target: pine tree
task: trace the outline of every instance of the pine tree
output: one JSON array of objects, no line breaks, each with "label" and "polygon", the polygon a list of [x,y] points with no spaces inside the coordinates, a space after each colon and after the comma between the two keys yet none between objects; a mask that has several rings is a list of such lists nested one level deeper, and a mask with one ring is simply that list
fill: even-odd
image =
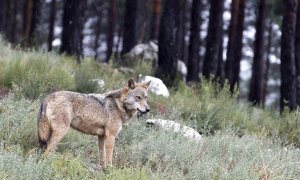
[{"label": "pine tree", "polygon": [[161,5],[161,0],[153,0],[152,9],[152,17],[151,24],[150,39],[158,39],[159,25],[159,21]]},{"label": "pine tree", "polygon": [[86,5],[86,1],[76,0],[66,0],[64,4],[63,21],[62,43],[60,50],[61,53],[65,53],[69,55],[73,55],[77,57],[77,63],[80,63],[80,60],[83,56],[83,47],[82,43],[83,37],[83,32],[82,34],[84,23],[84,13]]},{"label": "pine tree", "polygon": [[169,86],[173,86],[176,85],[177,75],[177,70],[176,47],[176,36],[178,28],[176,25],[177,18],[178,18],[177,14],[179,9],[179,5],[178,7],[179,1],[177,0],[165,0],[163,8],[163,10],[160,22],[159,35],[159,50],[158,57],[159,55],[158,64],[158,68],[156,74],[159,77]]},{"label": "pine tree", "polygon": [[202,69],[204,77],[209,80],[211,74],[212,75],[216,76],[217,74],[219,60],[220,56],[219,52],[221,43],[222,43],[223,27],[223,18],[224,4],[224,0],[211,0],[210,3],[211,3],[209,17],[209,21],[208,32],[206,40],[206,50],[204,58],[203,69]]},{"label": "pine tree", "polygon": [[300,0],[298,0],[297,16],[295,37],[295,56],[296,74],[296,90],[297,94],[296,95],[297,101],[297,105],[300,106]]},{"label": "pine tree", "polygon": [[283,111],[286,106],[291,110],[295,110],[297,106],[296,97],[296,79],[295,56],[295,34],[296,24],[297,8],[298,0],[283,0],[284,7],[283,14],[282,29],[281,50],[281,85],[280,92],[281,90],[280,106],[280,110]]},{"label": "pine tree", "polygon": [[188,64],[188,68],[187,81],[199,81],[200,57],[199,50],[200,52],[200,34],[199,36],[200,31],[200,27],[202,23],[201,14],[202,7],[203,5],[201,0],[193,0],[192,4],[191,15],[191,23],[190,38],[189,51]]},{"label": "pine tree", "polygon": [[127,53],[137,44],[138,38],[138,4],[139,0],[126,0],[125,16],[124,23],[124,27],[123,44],[122,55],[126,54]]},{"label": "pine tree", "polygon": [[232,0],[231,9],[231,18],[229,28],[228,42],[227,49],[227,57],[225,65],[225,76],[229,83],[230,87],[230,90],[233,94],[235,86],[238,86],[239,82],[240,64],[241,59],[242,55],[242,50],[243,44],[242,42],[243,38],[244,22],[245,10],[245,6],[246,0]]},{"label": "pine tree", "polygon": [[115,27],[116,19],[116,0],[111,0],[110,3],[109,11],[108,24],[107,42],[107,49],[106,58],[106,62],[109,62],[109,60],[113,52],[114,38]]},{"label": "pine tree", "polygon": [[254,104],[257,105],[262,103],[263,97],[263,90],[265,63],[264,55],[265,49],[265,40],[264,42],[265,37],[264,35],[266,27],[266,1],[264,0],[260,0],[258,6],[258,14],[256,22],[256,32],[254,46],[254,55],[252,69],[252,75],[250,83],[249,101]]},{"label": "pine tree", "polygon": [[49,22],[49,28],[48,43],[48,51],[52,51],[52,42],[54,38],[54,28],[55,24],[56,12],[56,0],[52,0],[51,3],[50,15]]}]

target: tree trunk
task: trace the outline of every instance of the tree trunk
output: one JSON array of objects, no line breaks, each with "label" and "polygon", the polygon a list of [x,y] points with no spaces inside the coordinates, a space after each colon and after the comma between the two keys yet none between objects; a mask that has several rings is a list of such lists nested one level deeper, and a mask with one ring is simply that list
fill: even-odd
[{"label": "tree trunk", "polygon": [[180,59],[186,64],[187,64],[188,60],[187,56],[188,50],[188,44],[185,39],[186,39],[187,34],[188,30],[188,27],[187,22],[189,22],[190,14],[188,10],[188,6],[189,2],[188,1],[184,1],[186,2],[184,3],[182,8],[183,10],[183,29],[181,39],[182,37],[181,44],[182,42],[181,49],[182,47],[181,51],[182,51]]},{"label": "tree trunk", "polygon": [[295,64],[295,37],[297,6],[297,0],[283,0],[284,6],[284,10],[282,26],[281,52],[281,90],[280,107],[281,113],[287,105],[290,110],[295,110],[297,106],[296,97],[296,71]]},{"label": "tree trunk", "polygon": [[17,0],[11,0],[7,3],[9,3],[9,17],[6,18],[9,20],[6,34],[7,34],[7,40],[11,43],[13,44],[16,43],[16,26],[17,22],[16,18],[17,14]]},{"label": "tree trunk", "polygon": [[109,13],[108,26],[107,41],[107,45],[106,62],[108,63],[113,52],[114,38],[115,27],[116,21],[116,0],[111,0],[110,2]]},{"label": "tree trunk", "polygon": [[83,33],[82,33],[84,25],[84,13],[86,5],[84,1],[70,0],[66,0],[64,4],[63,21],[62,43],[60,50],[61,53],[65,53],[69,55],[73,55],[77,57],[77,63],[80,63],[80,60],[83,56],[83,48],[82,43],[83,37]]},{"label": "tree trunk", "polygon": [[159,21],[161,5],[161,0],[153,0],[152,9],[152,15],[151,26],[150,39],[154,40],[157,39],[158,39],[159,25]]},{"label": "tree trunk", "polygon": [[225,73],[224,69],[223,52],[223,37],[224,31],[222,31],[222,33],[220,37],[219,51],[218,58],[218,64],[216,79],[219,83],[221,87],[224,87],[225,81]]},{"label": "tree trunk", "polygon": [[26,0],[25,3],[24,10],[23,31],[23,39],[22,44],[24,47],[28,47],[29,43],[30,39],[29,41],[30,36],[31,28],[33,13],[33,1],[35,0]]},{"label": "tree trunk", "polygon": [[198,0],[193,0],[192,4],[191,17],[191,21],[190,40],[189,49],[188,66],[187,81],[199,81],[200,57],[199,50],[200,52],[200,28],[202,21],[201,15],[202,5],[203,7],[202,1]]},{"label": "tree trunk", "polygon": [[210,3],[211,3],[210,7],[209,20],[208,32],[206,40],[206,50],[204,58],[203,67],[202,71],[205,78],[208,79],[210,78],[210,75],[216,76],[217,75],[218,65],[220,54],[219,56],[220,45],[222,42],[221,35],[222,37],[223,25],[223,18],[224,4],[224,0],[211,0]]},{"label": "tree trunk", "polygon": [[239,1],[241,0],[232,0],[231,7],[231,17],[228,31],[228,36],[227,53],[226,57],[227,57],[225,65],[225,76],[229,83],[231,89],[232,86],[234,86],[233,77],[233,63],[235,58],[234,54],[236,47],[236,42],[237,30],[237,26],[239,6]]},{"label": "tree trunk", "polygon": [[246,0],[240,0],[238,16],[237,33],[236,41],[236,45],[235,58],[233,64],[233,82],[231,85],[231,92],[234,92],[234,87],[236,84],[238,88],[240,77],[239,79],[240,69],[240,64],[242,57],[243,39],[244,26],[245,12]]},{"label": "tree trunk", "polygon": [[175,86],[177,82],[177,70],[176,47],[176,36],[178,28],[176,25],[177,17],[178,19],[177,12],[178,14],[179,5],[178,7],[179,1],[177,0],[165,0],[163,8],[162,16],[161,16],[159,32],[159,37],[158,68],[156,74],[159,77],[169,86]]},{"label": "tree trunk", "polygon": [[38,21],[40,17],[40,0],[26,0],[24,10],[23,32],[23,40],[22,45],[25,47],[29,47],[27,46],[32,45],[34,37],[34,33],[38,23]]},{"label": "tree trunk", "polygon": [[101,31],[102,18],[103,14],[103,1],[99,1],[96,7],[96,14],[97,18],[96,25],[94,31],[95,35],[94,46],[94,53],[95,51],[94,59],[96,60],[98,59],[98,55],[99,39]]},{"label": "tree trunk", "polygon": [[254,55],[252,69],[252,75],[250,83],[249,99],[248,100],[255,105],[259,105],[262,103],[263,97],[263,86],[265,61],[264,56],[265,48],[264,44],[265,44],[264,38],[265,40],[264,32],[265,34],[266,25],[265,27],[266,21],[266,1],[264,0],[260,0],[258,6],[258,14],[256,22],[256,30],[254,46]]},{"label": "tree trunk", "polygon": [[52,0],[51,3],[50,15],[49,22],[49,28],[48,43],[48,51],[52,51],[52,42],[54,38],[54,29],[55,25],[56,11],[56,0]]},{"label": "tree trunk", "polygon": [[269,23],[268,32],[267,47],[266,60],[266,64],[264,72],[263,85],[263,94],[262,96],[263,100],[262,100],[264,107],[266,104],[267,88],[268,79],[270,64],[270,57],[269,59],[271,52],[272,45],[272,41],[273,25],[271,20]]},{"label": "tree trunk", "polygon": [[177,34],[176,37],[176,51],[177,57],[175,58],[182,60],[183,48],[183,44],[185,33],[185,8],[186,0],[179,0],[180,4],[178,5],[180,6],[178,14],[177,13],[178,17],[177,20],[176,25],[178,28]]},{"label": "tree trunk", "polygon": [[298,0],[297,17],[295,37],[295,55],[296,73],[296,90],[297,94],[296,95],[297,101],[297,105],[300,106],[300,0]]},{"label": "tree trunk", "polygon": [[145,1],[143,4],[142,1],[138,1],[137,25],[138,32],[137,30],[138,35],[137,44],[139,43],[143,43],[148,42],[147,31],[149,29],[147,19],[148,15],[149,17],[147,9],[149,1]]},{"label": "tree trunk", "polygon": [[9,19],[10,15],[10,3],[9,1],[5,1],[5,3],[3,3],[3,7],[4,5],[5,7],[4,17],[2,17],[6,20],[3,21],[4,36],[6,37],[8,36],[8,32],[11,30],[9,30],[10,24],[10,17]]},{"label": "tree trunk", "polygon": [[122,55],[123,55],[129,52],[137,43],[138,35],[137,27],[138,21],[137,23],[138,17],[138,0],[126,0],[125,18],[124,21],[124,29],[123,44]]},{"label": "tree trunk", "polygon": [[229,28],[229,36],[227,48],[227,58],[225,66],[225,76],[229,83],[231,93],[233,93],[235,89],[235,86],[239,84],[240,63],[242,55],[242,48],[243,32],[244,28],[245,4],[245,0],[232,0],[231,9],[231,18]]},{"label": "tree trunk", "polygon": [[2,3],[0,6],[0,32],[3,33],[5,32],[6,18],[7,20],[8,16],[6,16],[7,7],[8,1],[6,0],[0,3]]}]

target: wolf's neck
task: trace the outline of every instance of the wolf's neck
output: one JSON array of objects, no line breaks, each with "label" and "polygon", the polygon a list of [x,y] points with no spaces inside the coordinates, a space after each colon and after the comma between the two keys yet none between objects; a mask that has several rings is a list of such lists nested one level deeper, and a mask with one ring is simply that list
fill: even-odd
[{"label": "wolf's neck", "polygon": [[112,98],[117,99],[121,97],[122,93],[124,90],[124,88],[122,88],[120,89],[114,90],[107,92],[103,94],[105,98]]}]

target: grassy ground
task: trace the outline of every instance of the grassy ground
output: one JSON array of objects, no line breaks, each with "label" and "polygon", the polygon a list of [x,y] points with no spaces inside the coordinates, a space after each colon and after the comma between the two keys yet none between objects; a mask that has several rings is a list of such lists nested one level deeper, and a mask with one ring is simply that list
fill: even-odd
[{"label": "grassy ground", "polygon": [[[213,84],[205,81],[201,87],[189,88],[182,83],[172,90],[170,98],[165,98],[151,94],[149,99],[152,113],[139,120],[135,119],[125,126],[118,138],[114,156],[114,168],[104,171],[96,171],[93,167],[98,163],[97,156],[97,141],[95,137],[87,135],[71,130],[59,145],[54,153],[44,157],[38,148],[36,122],[40,102],[44,95],[50,92],[63,89],[89,93],[90,92],[97,92],[101,93],[111,89],[118,88],[126,83],[126,79],[137,76],[142,70],[151,73],[151,66],[145,63],[139,64],[135,73],[123,73],[114,69],[112,65],[106,65],[97,63],[86,58],[81,65],[76,65],[72,58],[42,52],[13,50],[0,40],[0,87],[1,91],[0,110],[0,178],[9,179],[59,179],[63,178],[74,179],[85,179],[89,178],[106,179],[261,179],[265,178],[274,179],[297,179],[300,175],[300,152],[298,148],[300,144],[300,129],[298,111],[280,116],[275,112],[252,107],[245,103],[238,102],[235,97],[231,98],[226,88],[220,90]],[[199,143],[192,142],[177,134],[145,127],[145,118],[159,118],[172,119],[196,129],[203,135],[203,141]],[[100,87],[92,80],[97,78],[105,80],[104,87]],[[8,90],[9,94],[3,98]]]}]

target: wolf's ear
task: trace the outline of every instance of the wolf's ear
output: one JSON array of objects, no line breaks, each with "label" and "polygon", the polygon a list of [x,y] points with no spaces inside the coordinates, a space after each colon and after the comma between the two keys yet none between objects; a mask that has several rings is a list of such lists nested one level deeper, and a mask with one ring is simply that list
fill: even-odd
[{"label": "wolf's ear", "polygon": [[131,89],[135,89],[136,85],[136,84],[133,79],[129,79],[128,82],[128,87]]},{"label": "wolf's ear", "polygon": [[143,83],[143,87],[146,89],[148,89],[151,83],[151,79],[150,81]]}]

